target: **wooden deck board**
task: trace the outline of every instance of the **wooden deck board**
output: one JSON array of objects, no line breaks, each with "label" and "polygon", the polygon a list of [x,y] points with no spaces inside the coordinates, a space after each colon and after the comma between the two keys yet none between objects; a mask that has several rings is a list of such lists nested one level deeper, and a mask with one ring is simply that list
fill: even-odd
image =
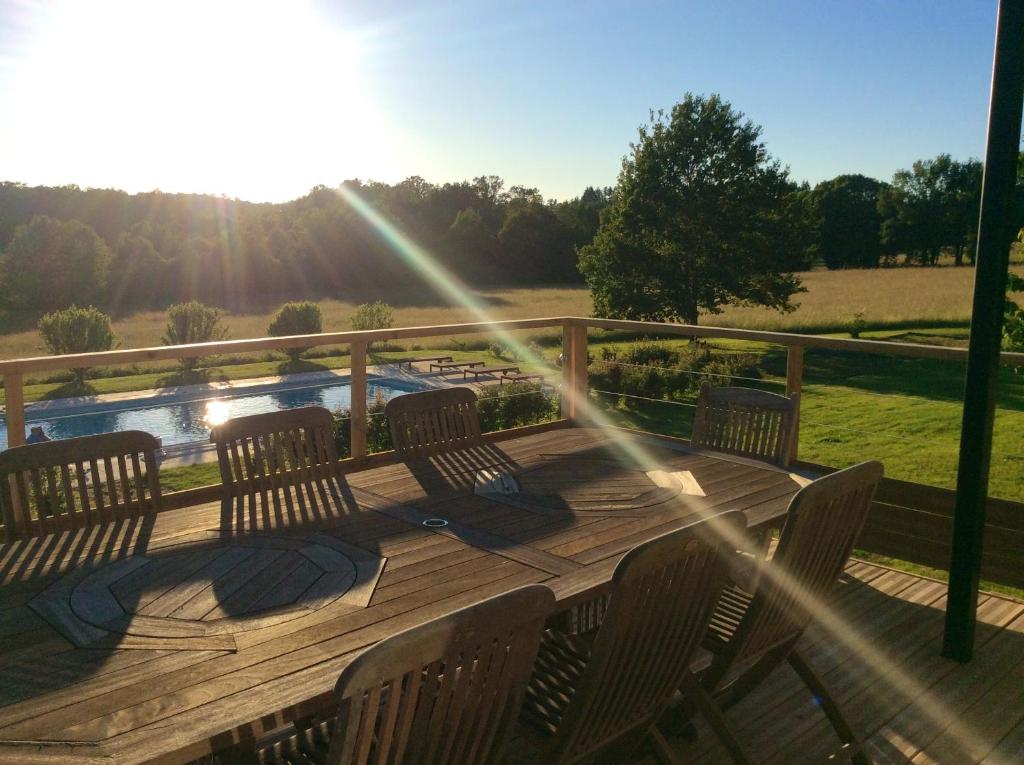
[{"label": "wooden deck board", "polygon": [[[847,570],[845,592],[831,607],[870,648],[856,650],[818,626],[808,632],[801,647],[828,684],[879,765],[984,763],[1006,765],[1024,762],[1024,603],[994,595],[982,595],[979,608],[978,648],[971,664],[963,665],[940,657],[945,585],[854,560]],[[783,666],[764,685],[726,713],[754,762],[775,765],[843,761],[834,732],[793,673]],[[732,762],[706,726],[699,721],[697,742],[671,737],[672,744],[687,761],[715,765]],[[883,656],[893,664],[872,668],[868,656]]]}]

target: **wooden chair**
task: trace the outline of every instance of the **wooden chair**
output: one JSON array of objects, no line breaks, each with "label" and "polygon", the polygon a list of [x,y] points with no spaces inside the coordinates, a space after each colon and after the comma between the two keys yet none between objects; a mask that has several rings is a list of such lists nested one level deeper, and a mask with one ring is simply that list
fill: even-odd
[{"label": "wooden chair", "polygon": [[419,459],[470,447],[480,445],[481,437],[476,394],[468,388],[453,387],[403,395],[390,399],[385,408],[385,416],[388,420],[394,449],[403,460]]},{"label": "wooden chair", "polygon": [[713,387],[705,381],[700,389],[691,442],[695,446],[760,460],[784,467],[792,461],[799,410],[799,393],[784,396],[759,390],[737,387]]},{"label": "wooden chair", "polygon": [[339,498],[337,454],[333,436],[334,420],[329,410],[321,407],[304,407],[230,419],[212,429],[210,439],[216,445],[223,488],[222,499],[222,526],[240,531],[271,527],[284,520],[311,520],[330,516],[337,507]]},{"label": "wooden chair", "polygon": [[161,510],[161,494],[155,454],[160,445],[155,436],[141,431],[126,431],[17,446],[0,453],[0,511],[7,539],[28,538],[156,513]]},{"label": "wooden chair", "polygon": [[[744,529],[743,515],[736,511],[680,529],[638,546],[622,557],[613,576],[608,609],[592,641],[552,630],[545,634],[523,713],[524,730],[539,733],[530,737],[542,753],[536,760],[547,763],[574,763],[600,753],[608,761],[627,761],[633,749],[648,737],[660,759],[673,761],[672,752],[654,725],[684,680],[726,579],[726,556],[733,552],[724,538]],[[731,533],[718,534],[723,527]]]},{"label": "wooden chair", "polygon": [[[828,596],[844,568],[867,517],[883,468],[879,462],[866,462],[821,478],[800,490],[792,499],[777,550],[771,560],[763,564],[763,571],[752,594],[733,584],[724,590],[703,646],[714,654],[714,660],[698,681],[708,695],[697,693],[690,695],[706,714],[708,703],[720,709],[730,706],[753,690],[780,664],[787,661],[815,697],[856,764],[870,762],[861,743],[822,681],[795,647],[816,614],[826,610]],[[712,710],[707,719],[720,723],[715,730],[738,763],[748,762],[739,743],[723,719]]]},{"label": "wooden chair", "polygon": [[331,765],[401,763],[471,765],[501,762],[535,659],[545,620],[556,605],[552,591],[542,585],[529,585],[476,604],[385,639],[363,652],[343,671],[336,685],[337,717],[333,720],[274,741],[257,750],[261,762],[325,762]]}]

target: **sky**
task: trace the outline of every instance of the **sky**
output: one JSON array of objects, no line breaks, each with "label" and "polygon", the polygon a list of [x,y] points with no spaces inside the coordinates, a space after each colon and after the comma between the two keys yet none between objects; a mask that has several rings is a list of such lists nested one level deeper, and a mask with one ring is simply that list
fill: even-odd
[{"label": "sky", "polygon": [[437,184],[492,174],[559,200],[579,195],[585,187],[614,185],[624,154],[652,109],[668,109],[687,92],[718,93],[760,126],[769,152],[790,168],[793,179],[812,183],[853,171],[887,180],[898,169],[945,151],[960,159],[983,155],[996,9],[996,0],[645,1],[433,2],[290,0],[0,0],[0,179],[25,183],[221,194],[253,201],[283,201],[350,178],[395,182],[415,174]]}]

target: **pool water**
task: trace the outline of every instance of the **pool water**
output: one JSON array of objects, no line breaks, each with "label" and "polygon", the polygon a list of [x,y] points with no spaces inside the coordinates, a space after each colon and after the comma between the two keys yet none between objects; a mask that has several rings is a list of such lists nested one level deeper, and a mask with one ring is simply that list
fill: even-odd
[{"label": "pool water", "polygon": [[[305,406],[322,406],[332,410],[349,407],[351,403],[351,389],[348,383],[300,387],[250,394],[215,396],[169,404],[140,405],[78,414],[70,414],[46,418],[33,415],[31,411],[26,412],[28,429],[39,425],[50,438],[57,439],[134,429],[148,432],[161,438],[164,446],[207,441],[211,426],[234,417]],[[385,379],[370,379],[367,384],[368,400],[373,401],[379,393],[386,400],[398,395],[423,389],[414,383]],[[8,448],[6,423],[0,424],[0,449]]]}]

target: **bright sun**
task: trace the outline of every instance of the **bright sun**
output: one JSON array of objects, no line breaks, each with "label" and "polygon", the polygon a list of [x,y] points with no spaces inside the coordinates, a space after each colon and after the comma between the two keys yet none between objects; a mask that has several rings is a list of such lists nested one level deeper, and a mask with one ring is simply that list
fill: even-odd
[{"label": "bright sun", "polygon": [[71,183],[142,190],[193,190],[274,201],[300,195],[317,183],[333,184],[351,176],[390,176],[395,139],[373,110],[360,77],[360,38],[321,17],[310,4],[227,0],[157,2],[100,0],[29,6],[18,56],[4,60],[17,108],[0,123],[4,177],[41,183]]}]

